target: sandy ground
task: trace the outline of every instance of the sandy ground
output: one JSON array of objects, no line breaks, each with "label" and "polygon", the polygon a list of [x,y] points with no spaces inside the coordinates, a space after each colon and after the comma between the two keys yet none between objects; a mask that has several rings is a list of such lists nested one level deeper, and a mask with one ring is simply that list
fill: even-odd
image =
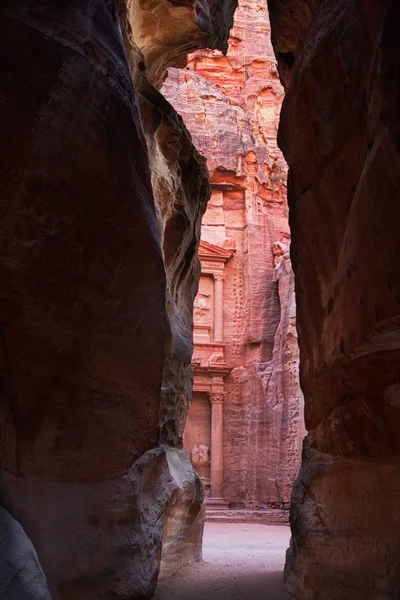
[{"label": "sandy ground", "polygon": [[167,580],[160,582],[154,600],[291,600],[283,588],[283,569],[286,549],[289,545],[290,533],[289,527],[230,523],[206,523],[203,546],[203,561]]}]

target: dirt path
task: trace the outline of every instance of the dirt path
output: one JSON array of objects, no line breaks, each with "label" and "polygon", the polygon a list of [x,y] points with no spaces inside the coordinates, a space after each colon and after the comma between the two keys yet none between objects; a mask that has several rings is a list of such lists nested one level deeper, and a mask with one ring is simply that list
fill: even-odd
[{"label": "dirt path", "polygon": [[291,600],[284,590],[282,579],[285,551],[289,543],[290,534],[289,527],[230,523],[207,523],[205,527],[203,550],[203,561],[171,578],[160,583],[155,596],[155,600]]}]

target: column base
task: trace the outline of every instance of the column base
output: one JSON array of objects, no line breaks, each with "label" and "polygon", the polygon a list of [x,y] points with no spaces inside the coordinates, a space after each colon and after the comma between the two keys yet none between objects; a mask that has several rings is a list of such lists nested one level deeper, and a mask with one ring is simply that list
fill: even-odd
[{"label": "column base", "polygon": [[228,503],[221,497],[209,497],[207,500],[206,506],[206,510],[208,511],[217,510],[227,510],[229,507]]}]

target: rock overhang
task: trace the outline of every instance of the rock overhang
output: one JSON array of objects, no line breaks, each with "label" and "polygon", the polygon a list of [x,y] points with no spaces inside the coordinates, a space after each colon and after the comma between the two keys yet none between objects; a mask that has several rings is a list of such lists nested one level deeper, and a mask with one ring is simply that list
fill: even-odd
[{"label": "rock overhang", "polygon": [[135,44],[142,54],[149,80],[157,87],[161,87],[169,66],[180,67],[186,66],[187,55],[195,50],[202,48],[218,49],[225,54],[228,48],[228,41],[229,33],[233,23],[233,16],[239,0],[172,0],[171,0],[126,0],[127,14],[129,23],[131,40]]}]

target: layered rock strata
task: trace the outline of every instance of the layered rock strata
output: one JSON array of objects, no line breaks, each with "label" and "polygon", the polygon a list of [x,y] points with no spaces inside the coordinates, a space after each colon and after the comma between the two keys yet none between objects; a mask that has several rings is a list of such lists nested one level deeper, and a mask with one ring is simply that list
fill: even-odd
[{"label": "layered rock strata", "polygon": [[[180,118],[156,89],[166,67],[184,59],[187,38],[193,40],[186,48],[225,47],[235,2],[160,2],[156,8],[152,2],[74,1],[60,2],[2,2],[0,46],[2,81],[0,123],[3,139],[1,154],[1,296],[0,300],[1,380],[1,502],[23,525],[37,550],[54,600],[113,598],[148,598],[154,589],[160,564],[162,536],[176,554],[186,559],[200,556],[203,487],[179,446],[190,396],[192,307],[199,271],[197,255],[201,219],[209,193],[206,168]],[[171,32],[170,17],[177,26],[176,48],[170,57],[162,42]],[[155,9],[158,27],[152,26]]]},{"label": "layered rock strata", "polygon": [[[201,238],[208,246],[202,249],[204,272],[195,311],[199,327],[204,328],[218,304],[212,288],[207,282],[209,263],[226,249],[223,288],[223,344],[216,343],[219,333],[214,331],[215,342],[204,343],[204,336],[195,337],[194,365],[195,381],[194,411],[207,411],[201,395],[206,388],[207,372],[211,380],[226,367],[223,415],[223,497],[233,507],[253,507],[272,506],[288,508],[292,487],[299,468],[302,439],[304,435],[303,402],[298,379],[298,353],[295,320],[294,281],[288,252],[289,232],[286,198],[286,165],[277,146],[277,129],[283,93],[271,44],[267,6],[253,0],[242,0],[236,13],[227,56],[207,50],[192,54],[186,70],[170,69],[162,90],[183,118],[198,149],[206,157],[211,179],[212,193],[202,225]],[[210,447],[206,431],[203,446]],[[202,416],[204,428],[210,427]]]},{"label": "layered rock strata", "polygon": [[279,141],[289,165],[288,192],[292,238],[292,256],[296,278],[297,317],[301,358],[300,368],[308,433],[300,475],[295,487],[291,511],[292,540],[286,567],[288,589],[296,600],[345,599],[362,600],[395,599],[400,596],[397,500],[400,488],[399,447],[400,391],[399,333],[400,293],[398,224],[400,219],[399,55],[400,7],[396,1],[331,0],[294,2],[282,0],[269,0],[273,39],[280,70],[286,89],[280,125]]}]

